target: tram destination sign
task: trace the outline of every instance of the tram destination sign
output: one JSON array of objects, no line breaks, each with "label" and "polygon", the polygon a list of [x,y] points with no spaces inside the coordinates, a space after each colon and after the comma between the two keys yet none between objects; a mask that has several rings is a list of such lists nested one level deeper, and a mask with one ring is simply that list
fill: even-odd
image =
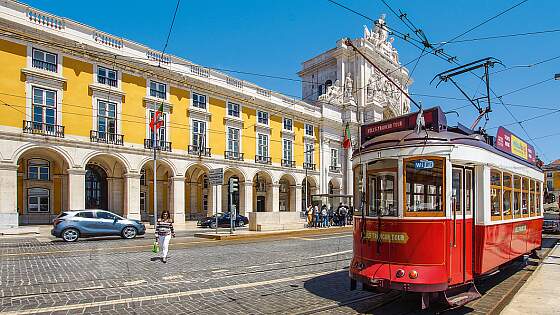
[{"label": "tram destination sign", "polygon": [[[406,130],[414,130],[416,123],[418,112],[414,113],[370,124],[365,124],[361,126],[361,141],[362,143],[375,137],[395,132]],[[434,108],[426,109],[423,114],[426,128],[428,130],[432,130],[438,132],[447,128],[447,124],[445,115],[439,106]]]},{"label": "tram destination sign", "polygon": [[531,163],[536,163],[536,157],[534,148],[530,145],[505,128],[503,127],[499,127],[496,137],[494,146],[499,150],[522,159]]}]

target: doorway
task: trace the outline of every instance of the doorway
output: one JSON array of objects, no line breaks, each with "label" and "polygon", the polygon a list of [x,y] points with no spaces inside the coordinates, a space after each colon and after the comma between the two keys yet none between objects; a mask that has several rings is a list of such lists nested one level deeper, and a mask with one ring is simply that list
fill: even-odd
[{"label": "doorway", "polygon": [[85,209],[99,209],[108,210],[107,185],[107,174],[102,168],[97,165],[93,164],[89,164],[86,166],[85,185]]},{"label": "doorway", "polygon": [[257,196],[256,212],[265,212],[266,204],[266,200],[265,196]]}]

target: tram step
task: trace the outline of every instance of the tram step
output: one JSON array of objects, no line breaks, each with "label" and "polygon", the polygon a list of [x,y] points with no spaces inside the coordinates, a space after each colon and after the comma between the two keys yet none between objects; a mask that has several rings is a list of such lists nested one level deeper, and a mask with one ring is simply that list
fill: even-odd
[{"label": "tram step", "polygon": [[454,307],[463,305],[478,298],[482,296],[478,291],[474,283],[469,283],[464,285],[450,289],[444,292],[444,297],[445,301],[449,306]]}]

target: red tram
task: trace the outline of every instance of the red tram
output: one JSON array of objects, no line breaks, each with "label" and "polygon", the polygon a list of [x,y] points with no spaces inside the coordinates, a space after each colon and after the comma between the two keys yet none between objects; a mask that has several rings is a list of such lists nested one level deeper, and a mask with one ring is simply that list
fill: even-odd
[{"label": "red tram", "polygon": [[442,110],[437,107],[424,111],[425,128],[415,132],[418,113],[361,126],[361,147],[353,152],[354,188],[354,251],[349,273],[353,288],[360,281],[364,287],[385,288],[422,293],[422,305],[425,309],[434,298],[442,298],[452,305],[461,305],[480,296],[473,284],[475,278],[495,271],[505,264],[541,247],[543,172],[537,167],[534,149],[504,128],[500,128],[496,137],[485,136],[462,126],[449,128]]}]

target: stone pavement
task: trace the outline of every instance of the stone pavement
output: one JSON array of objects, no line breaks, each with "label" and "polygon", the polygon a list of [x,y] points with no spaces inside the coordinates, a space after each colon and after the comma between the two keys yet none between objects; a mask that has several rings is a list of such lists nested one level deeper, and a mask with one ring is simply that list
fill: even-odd
[{"label": "stone pavement", "polygon": [[531,276],[501,313],[505,315],[526,314],[537,315],[560,314],[560,244],[557,244],[547,257],[543,260],[541,264],[535,272]]}]

